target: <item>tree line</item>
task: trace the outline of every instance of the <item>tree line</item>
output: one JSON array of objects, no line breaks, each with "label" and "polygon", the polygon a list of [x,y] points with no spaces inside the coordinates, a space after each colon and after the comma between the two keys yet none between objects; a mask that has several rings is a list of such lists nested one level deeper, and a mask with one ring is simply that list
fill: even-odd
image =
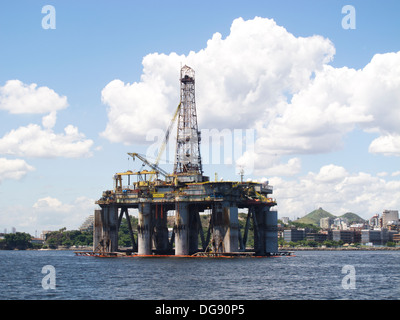
[{"label": "tree line", "polygon": [[29,249],[34,247],[34,246],[31,242],[31,238],[32,238],[30,234],[22,232],[15,232],[17,233],[5,234],[4,239],[0,239],[0,249],[5,250],[15,250],[13,249],[24,250]]},{"label": "tree line", "polygon": [[44,249],[48,248],[52,249],[56,249],[60,246],[66,247],[77,246],[91,246],[93,243],[93,237],[92,232],[85,232],[77,230],[66,231],[66,227],[57,231],[51,232],[46,235],[46,239],[43,244],[39,243],[32,243],[32,236],[28,233],[22,232],[18,232],[9,234],[5,234],[4,239],[0,239],[0,250],[11,250]]},{"label": "tree line", "polygon": [[[56,249],[60,247],[68,248],[72,247],[93,246],[93,232],[89,231],[71,230],[66,230],[66,228],[62,228],[57,231],[54,231],[47,233],[43,244],[37,243],[32,243],[32,236],[28,233],[20,232],[5,234],[4,239],[0,239],[0,250],[8,250],[47,249]],[[123,217],[119,230],[119,247],[127,247],[132,246],[127,220]],[[137,230],[137,218],[130,216],[133,230]]]}]

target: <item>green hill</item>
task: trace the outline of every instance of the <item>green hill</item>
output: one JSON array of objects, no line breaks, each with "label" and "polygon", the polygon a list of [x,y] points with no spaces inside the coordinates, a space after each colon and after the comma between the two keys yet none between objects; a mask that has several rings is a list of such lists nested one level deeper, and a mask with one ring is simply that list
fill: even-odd
[{"label": "green hill", "polygon": [[[301,218],[296,220],[295,222],[303,223],[308,224],[312,224],[316,226],[320,226],[320,219],[328,217],[336,218],[338,217],[326,211],[321,208],[317,208],[319,209],[313,211]],[[366,221],[356,214],[351,212],[348,212],[339,217],[348,219],[348,224],[358,223],[362,223]]]},{"label": "green hill", "polygon": [[339,217],[344,218],[346,218],[348,220],[348,224],[359,223],[363,223],[366,221],[356,214],[351,212],[348,212]]},{"label": "green hill", "polygon": [[326,211],[321,208],[320,208],[311,212],[305,216],[301,218],[296,220],[296,222],[298,222],[308,224],[312,224],[318,226],[320,225],[320,219],[322,218],[331,217],[336,218],[336,216]]}]

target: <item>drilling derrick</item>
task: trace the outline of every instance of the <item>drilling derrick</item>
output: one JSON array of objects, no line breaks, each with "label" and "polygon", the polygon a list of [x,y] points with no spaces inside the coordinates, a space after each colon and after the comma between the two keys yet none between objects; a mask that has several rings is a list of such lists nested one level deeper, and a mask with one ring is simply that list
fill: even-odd
[{"label": "drilling derrick", "polygon": [[177,180],[181,182],[201,182],[203,173],[201,160],[200,147],[200,133],[198,129],[195,96],[195,71],[186,65],[181,69],[180,80],[180,102],[181,106],[179,112],[177,130],[176,153],[174,167],[174,173],[177,177]]}]

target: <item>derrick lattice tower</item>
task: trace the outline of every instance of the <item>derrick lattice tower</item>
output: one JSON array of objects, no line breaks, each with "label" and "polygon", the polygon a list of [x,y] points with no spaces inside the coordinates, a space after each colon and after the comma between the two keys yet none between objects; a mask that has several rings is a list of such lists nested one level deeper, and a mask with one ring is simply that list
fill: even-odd
[{"label": "derrick lattice tower", "polygon": [[195,74],[194,70],[187,66],[181,67],[180,80],[180,99],[181,106],[179,111],[177,129],[176,153],[174,167],[174,174],[181,175],[187,175],[201,177],[203,173],[200,150],[200,133],[198,129],[195,96]]}]

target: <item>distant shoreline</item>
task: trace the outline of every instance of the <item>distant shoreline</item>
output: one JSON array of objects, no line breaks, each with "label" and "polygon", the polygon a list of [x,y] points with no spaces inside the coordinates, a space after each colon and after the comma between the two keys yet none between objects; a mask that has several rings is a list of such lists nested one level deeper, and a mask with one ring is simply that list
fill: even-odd
[{"label": "distant shoreline", "polygon": [[46,251],[93,251],[93,247],[91,246],[85,246],[73,247],[75,246],[68,247],[64,247],[60,246],[60,247],[54,249],[50,248],[32,249],[29,250]]},{"label": "distant shoreline", "polygon": [[280,250],[297,251],[395,251],[400,250],[400,247],[331,247],[327,248],[315,247],[282,247],[278,249]]}]

